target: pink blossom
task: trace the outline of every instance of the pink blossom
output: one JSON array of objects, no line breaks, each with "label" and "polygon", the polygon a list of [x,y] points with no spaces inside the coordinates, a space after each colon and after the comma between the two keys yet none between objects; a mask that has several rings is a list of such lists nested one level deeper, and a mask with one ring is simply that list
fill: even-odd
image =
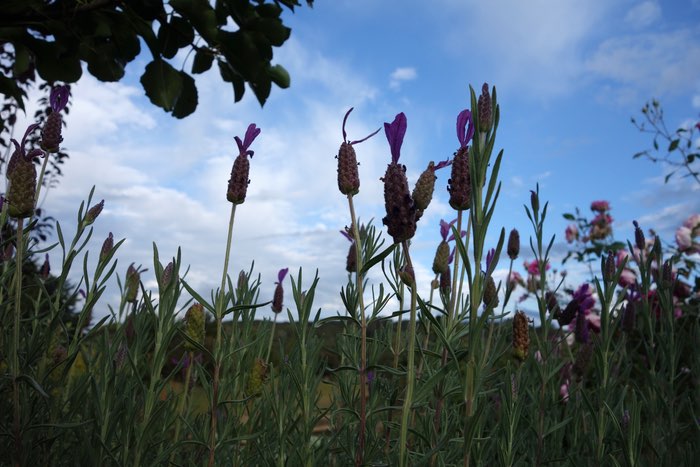
[{"label": "pink blossom", "polygon": [[624,268],[621,274],[619,279],[618,284],[623,287],[629,287],[636,283],[636,273],[632,270],[628,268]]},{"label": "pink blossom", "polygon": [[688,226],[683,225],[677,229],[675,235],[676,241],[680,250],[686,251],[691,249],[693,245],[692,231]]},{"label": "pink blossom", "polygon": [[683,224],[684,226],[692,230],[694,230],[698,228],[700,228],[700,214],[692,214]]},{"label": "pink blossom", "polygon": [[569,243],[572,243],[579,238],[579,232],[577,227],[575,224],[571,224],[566,227],[565,234],[566,241]]},{"label": "pink blossom", "polygon": [[591,210],[599,212],[609,211],[610,209],[610,205],[608,201],[603,200],[599,200],[597,201],[593,201],[591,204]]},{"label": "pink blossom", "polygon": [[569,386],[570,382],[567,378],[564,383],[560,386],[560,395],[562,398],[562,402],[566,403],[569,399]]},{"label": "pink blossom", "polygon": [[601,319],[599,314],[594,313],[590,313],[586,315],[586,319],[588,323],[590,329],[597,333],[600,332],[600,328],[601,326],[600,321]]},{"label": "pink blossom", "polygon": [[509,277],[509,283],[511,288],[513,288],[518,285],[524,286],[525,284],[523,279],[521,275],[516,271],[512,271]]},{"label": "pink blossom", "polygon": [[[524,266],[528,273],[532,275],[538,275],[540,274],[539,263],[537,260],[533,260],[532,262],[524,261]],[[548,262],[545,267],[545,271],[550,269],[551,266]]]},{"label": "pink blossom", "polygon": [[616,261],[615,263],[618,268],[622,265],[623,261],[627,258],[629,262],[630,253],[626,250],[622,249],[617,251],[616,256]]}]

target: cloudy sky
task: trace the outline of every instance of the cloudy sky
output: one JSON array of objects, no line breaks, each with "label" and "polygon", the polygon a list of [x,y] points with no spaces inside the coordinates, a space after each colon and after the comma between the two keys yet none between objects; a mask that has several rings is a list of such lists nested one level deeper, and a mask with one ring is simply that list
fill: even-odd
[{"label": "cloudy sky", "polygon": [[[678,180],[663,184],[664,168],[643,160],[632,160],[632,154],[651,146],[650,136],[641,134],[629,121],[651,97],[660,99],[670,128],[700,120],[700,0],[622,0],[496,1],[317,0],[313,9],[301,8],[284,19],[293,30],[291,39],[275,53],[275,61],[289,69],[293,83],[287,91],[276,88],[263,109],[249,91],[241,103],[234,104],[232,90],[220,80],[216,71],[198,76],[199,104],[195,115],[177,121],[149,103],[138,81],[149,58],[144,54],[128,66],[126,79],[119,83],[101,84],[87,74],[73,88],[72,107],[63,143],[70,156],[59,186],[43,200],[43,207],[60,221],[68,236],[79,203],[96,184],[95,199],[105,199],[105,209],[95,225],[92,248],[96,252],[109,231],[126,240],[118,255],[120,276],[132,261],[150,268],[143,278],[147,287],[153,287],[152,242],[157,242],[162,258],[174,255],[180,245],[190,284],[206,296],[220,281],[230,206],[224,195],[236,149],[233,137],[243,135],[248,124],[254,121],[263,131],[254,143],[247,201],[237,209],[229,273],[234,277],[253,263],[262,280],[262,299],[270,299],[279,268],[303,269],[308,284],[317,268],[321,277],[316,305],[330,315],[339,309],[338,291],[347,278],[344,268],[348,242],[337,232],[350,222],[346,199],[337,189],[335,156],[342,140],[341,125],[346,109],[355,108],[347,124],[349,139],[360,139],[404,111],[409,123],[402,154],[411,186],[430,160],[445,160],[459,147],[454,128],[457,114],[469,105],[469,84],[478,89],[484,81],[497,87],[502,116],[496,146],[505,150],[501,173],[503,186],[488,243],[494,247],[499,229],[519,228],[525,250],[517,265],[529,257],[526,246],[531,232],[523,207],[538,182],[543,200],[550,203],[546,235],[556,235],[559,258],[566,250],[563,213],[579,207],[587,214],[591,200],[610,200],[617,239],[630,238],[634,218],[671,241],[676,227],[690,214],[700,212],[699,185]],[[383,132],[357,147],[362,188],[356,199],[357,214],[364,220],[383,218],[383,189],[380,179],[391,156]],[[439,238],[439,219],[452,220],[456,215],[447,202],[448,169],[438,172],[435,199],[420,224],[412,248],[421,290],[426,292],[431,276],[430,266]],[[97,312],[106,313],[107,304],[118,305],[112,294]],[[171,63],[182,68],[184,54]],[[60,257],[53,255],[55,271]]]}]

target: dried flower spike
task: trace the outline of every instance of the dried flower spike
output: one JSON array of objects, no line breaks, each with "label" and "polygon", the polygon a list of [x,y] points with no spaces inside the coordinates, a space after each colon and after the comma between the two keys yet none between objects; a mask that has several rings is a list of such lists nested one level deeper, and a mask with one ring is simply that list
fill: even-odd
[{"label": "dried flower spike", "polygon": [[279,313],[283,310],[283,305],[284,293],[282,283],[288,272],[288,268],[283,268],[278,273],[278,282],[276,282],[276,289],[275,287],[271,308],[274,313]]},{"label": "dried flower spike", "polygon": [[[202,305],[198,303],[194,303],[187,311],[185,317],[185,333],[190,339],[200,345],[204,345],[205,331],[205,320],[204,309]],[[195,350],[196,346],[192,344],[189,340],[186,340],[183,347],[188,350]]]},{"label": "dried flower spike", "polygon": [[529,335],[529,325],[528,320],[524,312],[520,311],[517,311],[513,320],[513,335],[512,342],[514,355],[518,360],[523,361],[525,360],[528,354],[530,340]]},{"label": "dried flower spike", "polygon": [[353,196],[359,192],[360,183],[358,169],[358,165],[355,151],[353,145],[364,141],[378,133],[380,128],[368,136],[360,140],[348,142],[345,127],[348,117],[354,108],[350,108],[347,112],[343,120],[342,130],[343,136],[343,142],[340,147],[337,158],[338,160],[338,186],[341,193],[346,195]]},{"label": "dried flower spike", "polygon": [[48,153],[53,153],[58,152],[60,143],[64,140],[61,134],[62,128],[62,123],[61,112],[67,104],[70,92],[68,86],[63,85],[52,88],[50,95],[50,104],[52,112],[49,114],[41,132],[41,140],[40,145],[42,149]]},{"label": "dried flower spike", "polygon": [[248,126],[243,142],[237,135],[235,138],[239,150],[239,154],[234,161],[231,173],[231,177],[228,183],[227,200],[234,204],[242,204],[245,200],[247,192],[247,187],[249,183],[249,174],[250,164],[248,158],[249,154],[252,157],[254,153],[249,147],[261,131],[253,122]]},{"label": "dried flower spike", "polygon": [[384,124],[386,136],[391,149],[392,161],[388,166],[384,178],[384,192],[386,215],[383,219],[383,224],[387,226],[388,232],[393,238],[395,243],[400,243],[413,237],[416,230],[416,206],[409,192],[405,166],[399,165],[400,151],[407,125],[405,114],[399,113],[391,124],[387,123]]}]

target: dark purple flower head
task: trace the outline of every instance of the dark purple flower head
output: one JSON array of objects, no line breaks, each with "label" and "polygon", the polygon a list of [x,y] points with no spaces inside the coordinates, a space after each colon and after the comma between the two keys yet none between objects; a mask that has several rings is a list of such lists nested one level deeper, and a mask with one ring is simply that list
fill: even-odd
[{"label": "dark purple flower head", "polygon": [[440,232],[441,236],[444,241],[447,241],[448,237],[449,232],[450,233],[452,225],[458,220],[456,219],[452,220],[454,221],[449,222],[449,223],[443,220],[440,220]]},{"label": "dark purple flower head", "polygon": [[22,139],[21,144],[14,139],[11,140],[15,147],[15,150],[19,152],[20,155],[29,160],[33,159],[33,158],[44,154],[42,150],[38,149],[34,149],[26,153],[24,148],[25,148],[26,141],[30,133],[31,133],[41,125],[37,123],[35,124],[29,125]]},{"label": "dark purple flower head", "polygon": [[345,131],[346,122],[351,112],[353,111],[354,107],[351,107],[344,116],[342,128],[343,137],[343,141],[351,145],[353,145],[364,141],[370,138],[375,135],[379,132],[381,128],[379,128],[375,131],[366,137],[359,140],[352,141],[348,143],[346,129]]},{"label": "dark purple flower head", "polygon": [[575,299],[579,302],[579,312],[586,314],[588,314],[589,310],[592,309],[595,304],[595,300],[593,297],[593,291],[591,287],[588,283],[584,283],[574,292],[573,297]]},{"label": "dark purple flower head", "polygon": [[283,268],[285,269],[280,269],[278,273],[278,283],[282,283],[288,272],[289,268]]},{"label": "dark purple flower head", "polygon": [[54,113],[55,112],[59,112],[65,108],[67,104],[70,92],[68,85],[60,85],[55,87],[51,90],[50,97],[50,105]]},{"label": "dark purple flower head", "polygon": [[387,123],[384,123],[385,133],[390,146],[392,157],[392,162],[397,163],[400,156],[400,152],[407,126],[407,122],[405,114],[402,112],[397,114],[394,120],[391,124]]},{"label": "dark purple flower head", "polygon": [[238,136],[234,137],[239,148],[240,154],[250,155],[252,158],[254,151],[248,149],[255,139],[260,133],[261,129],[256,127],[256,123],[251,123],[248,127],[242,142]]},{"label": "dark purple flower head", "polygon": [[471,140],[475,132],[475,128],[473,124],[472,119],[471,110],[465,109],[459,113],[457,119],[457,123],[456,127],[457,131],[457,136],[460,143],[460,148],[467,146]]}]

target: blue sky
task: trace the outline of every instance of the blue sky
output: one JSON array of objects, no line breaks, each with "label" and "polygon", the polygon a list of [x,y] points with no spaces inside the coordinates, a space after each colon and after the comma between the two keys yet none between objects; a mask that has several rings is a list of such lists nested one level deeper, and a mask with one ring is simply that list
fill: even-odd
[{"label": "blue sky", "polygon": [[[565,254],[563,213],[579,207],[586,213],[592,199],[611,200],[616,238],[629,238],[634,218],[672,242],[674,229],[691,214],[700,212],[699,185],[676,179],[665,186],[662,167],[631,156],[651,146],[650,136],[639,133],[630,121],[652,97],[662,100],[669,128],[700,120],[700,0],[481,1],[317,0],[313,9],[301,8],[284,18],[293,31],[291,39],[275,53],[275,61],[289,69],[293,84],[287,91],[276,88],[262,110],[250,91],[240,103],[233,104],[233,93],[214,70],[197,78],[199,105],[195,115],[177,121],[149,103],[137,81],[150,58],[144,54],[127,68],[127,76],[121,83],[101,84],[86,74],[73,89],[73,102],[63,145],[71,155],[58,188],[49,192],[42,206],[60,221],[67,236],[80,200],[96,185],[96,200],[105,198],[105,210],[96,224],[92,249],[96,253],[108,232],[126,240],[118,256],[121,275],[132,261],[151,269],[143,277],[147,287],[155,287],[151,253],[154,240],[165,259],[182,247],[183,262],[190,267],[189,282],[205,296],[219,284],[230,205],[225,199],[226,185],[236,151],[234,135],[242,135],[252,121],[263,130],[254,147],[247,201],[237,210],[230,275],[249,268],[254,259],[263,284],[261,299],[270,299],[278,268],[303,268],[309,281],[318,267],[321,279],[316,305],[333,314],[341,304],[337,293],[347,277],[344,267],[348,244],[337,231],[350,222],[346,199],[337,189],[335,156],[342,138],[341,123],[347,108],[356,107],[348,122],[349,138],[360,139],[403,110],[409,123],[402,154],[411,186],[430,160],[445,160],[458,148],[454,124],[458,113],[469,105],[468,86],[496,85],[502,115],[496,146],[505,150],[500,177],[503,185],[489,241],[494,247],[499,229],[519,228],[524,250],[518,265],[529,258],[526,245],[531,232],[523,207],[538,182],[543,200],[550,203],[546,235],[557,234],[557,257]],[[355,206],[362,220],[383,218],[383,189],[380,179],[391,157],[383,132],[356,147],[362,184]],[[439,220],[456,217],[447,202],[448,169],[439,172],[434,201],[421,221],[412,247],[420,290],[427,294],[432,258],[439,239]],[[118,304],[112,293],[98,313]],[[183,66],[184,54],[171,61],[178,68]],[[503,277],[508,266],[504,261],[497,272]],[[53,255],[56,270],[59,256]]]}]

